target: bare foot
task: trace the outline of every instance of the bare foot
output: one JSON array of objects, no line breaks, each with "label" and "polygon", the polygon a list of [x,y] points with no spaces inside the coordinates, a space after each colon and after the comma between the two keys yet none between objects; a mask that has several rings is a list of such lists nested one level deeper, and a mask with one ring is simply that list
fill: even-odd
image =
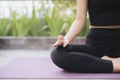
[{"label": "bare foot", "polygon": [[107,56],[103,56],[103,57],[100,58],[102,59],[109,60],[113,61],[111,60],[115,59],[117,58],[112,58]]},{"label": "bare foot", "polygon": [[117,58],[112,60],[113,64],[113,72],[120,72],[120,58]]},{"label": "bare foot", "polygon": [[112,61],[113,65],[113,72],[120,72],[120,58],[113,58],[106,56],[104,56],[100,59],[108,60]]}]

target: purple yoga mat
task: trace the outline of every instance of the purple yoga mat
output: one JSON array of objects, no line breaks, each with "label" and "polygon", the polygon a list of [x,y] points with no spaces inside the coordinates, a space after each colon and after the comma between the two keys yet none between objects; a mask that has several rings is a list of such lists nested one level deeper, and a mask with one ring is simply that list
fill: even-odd
[{"label": "purple yoga mat", "polygon": [[74,73],[66,72],[63,70],[59,68],[52,63],[51,59],[47,58],[17,58],[10,62],[6,65],[4,67],[0,68],[0,78],[59,78],[57,79],[62,78],[75,78],[73,79],[81,78],[113,78],[117,79],[115,78],[120,78],[120,74],[118,73],[93,73],[95,74],[91,73]]}]

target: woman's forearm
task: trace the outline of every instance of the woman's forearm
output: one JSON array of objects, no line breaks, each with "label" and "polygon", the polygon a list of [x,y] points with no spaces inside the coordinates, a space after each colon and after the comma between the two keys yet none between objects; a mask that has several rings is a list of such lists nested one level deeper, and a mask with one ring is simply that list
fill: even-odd
[{"label": "woman's forearm", "polygon": [[66,35],[65,34],[64,38],[67,39],[71,44],[72,40],[74,40],[77,35],[81,32],[85,24],[86,20],[83,20],[75,19],[75,21],[74,21]]},{"label": "woman's forearm", "polygon": [[76,0],[77,4],[77,13],[76,11],[77,15],[76,13],[76,18],[70,28],[66,35],[64,36],[60,35],[62,36],[58,36],[56,43],[55,42],[54,46],[59,46],[63,45],[63,47],[65,47],[72,42],[75,38],[82,30],[86,22],[87,16],[87,4],[88,0]]}]

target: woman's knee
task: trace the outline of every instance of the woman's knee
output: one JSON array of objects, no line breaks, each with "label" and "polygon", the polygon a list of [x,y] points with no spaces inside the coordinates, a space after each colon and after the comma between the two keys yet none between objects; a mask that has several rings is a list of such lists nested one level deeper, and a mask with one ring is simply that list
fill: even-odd
[{"label": "woman's knee", "polygon": [[67,56],[69,55],[67,51],[66,52],[65,48],[61,47],[57,47],[53,49],[51,53],[51,58],[54,64],[58,66],[59,67],[64,69],[65,67],[65,66],[69,60],[68,60]]},{"label": "woman's knee", "polygon": [[51,57],[58,57],[59,54],[60,56],[60,54],[65,52],[65,49],[62,47],[57,47],[53,49],[51,53]]}]

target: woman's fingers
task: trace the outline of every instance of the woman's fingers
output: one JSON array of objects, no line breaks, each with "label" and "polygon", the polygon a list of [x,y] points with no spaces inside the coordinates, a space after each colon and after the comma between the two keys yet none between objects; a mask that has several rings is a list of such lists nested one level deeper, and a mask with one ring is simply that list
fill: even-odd
[{"label": "woman's fingers", "polygon": [[63,47],[66,47],[69,43],[70,42],[66,39],[64,39],[64,43]]},{"label": "woman's fingers", "polygon": [[69,43],[69,42],[66,38],[65,40],[63,35],[60,35],[57,37],[57,41],[51,46],[55,47],[60,46],[66,47]]},{"label": "woman's fingers", "polygon": [[55,47],[57,47],[59,43],[58,42],[57,40],[52,46]]},{"label": "woman's fingers", "polygon": [[53,48],[54,47],[60,46],[64,44],[63,41],[64,40],[58,40],[53,44]]},{"label": "woman's fingers", "polygon": [[59,35],[57,38],[57,40],[63,40],[64,38],[64,36],[63,35]]},{"label": "woman's fingers", "polygon": [[63,41],[64,37],[61,35],[60,34],[57,38],[57,42],[56,40],[55,44],[53,44],[54,47],[63,45]]},{"label": "woman's fingers", "polygon": [[66,47],[68,44],[69,43],[64,43],[63,47]]}]

